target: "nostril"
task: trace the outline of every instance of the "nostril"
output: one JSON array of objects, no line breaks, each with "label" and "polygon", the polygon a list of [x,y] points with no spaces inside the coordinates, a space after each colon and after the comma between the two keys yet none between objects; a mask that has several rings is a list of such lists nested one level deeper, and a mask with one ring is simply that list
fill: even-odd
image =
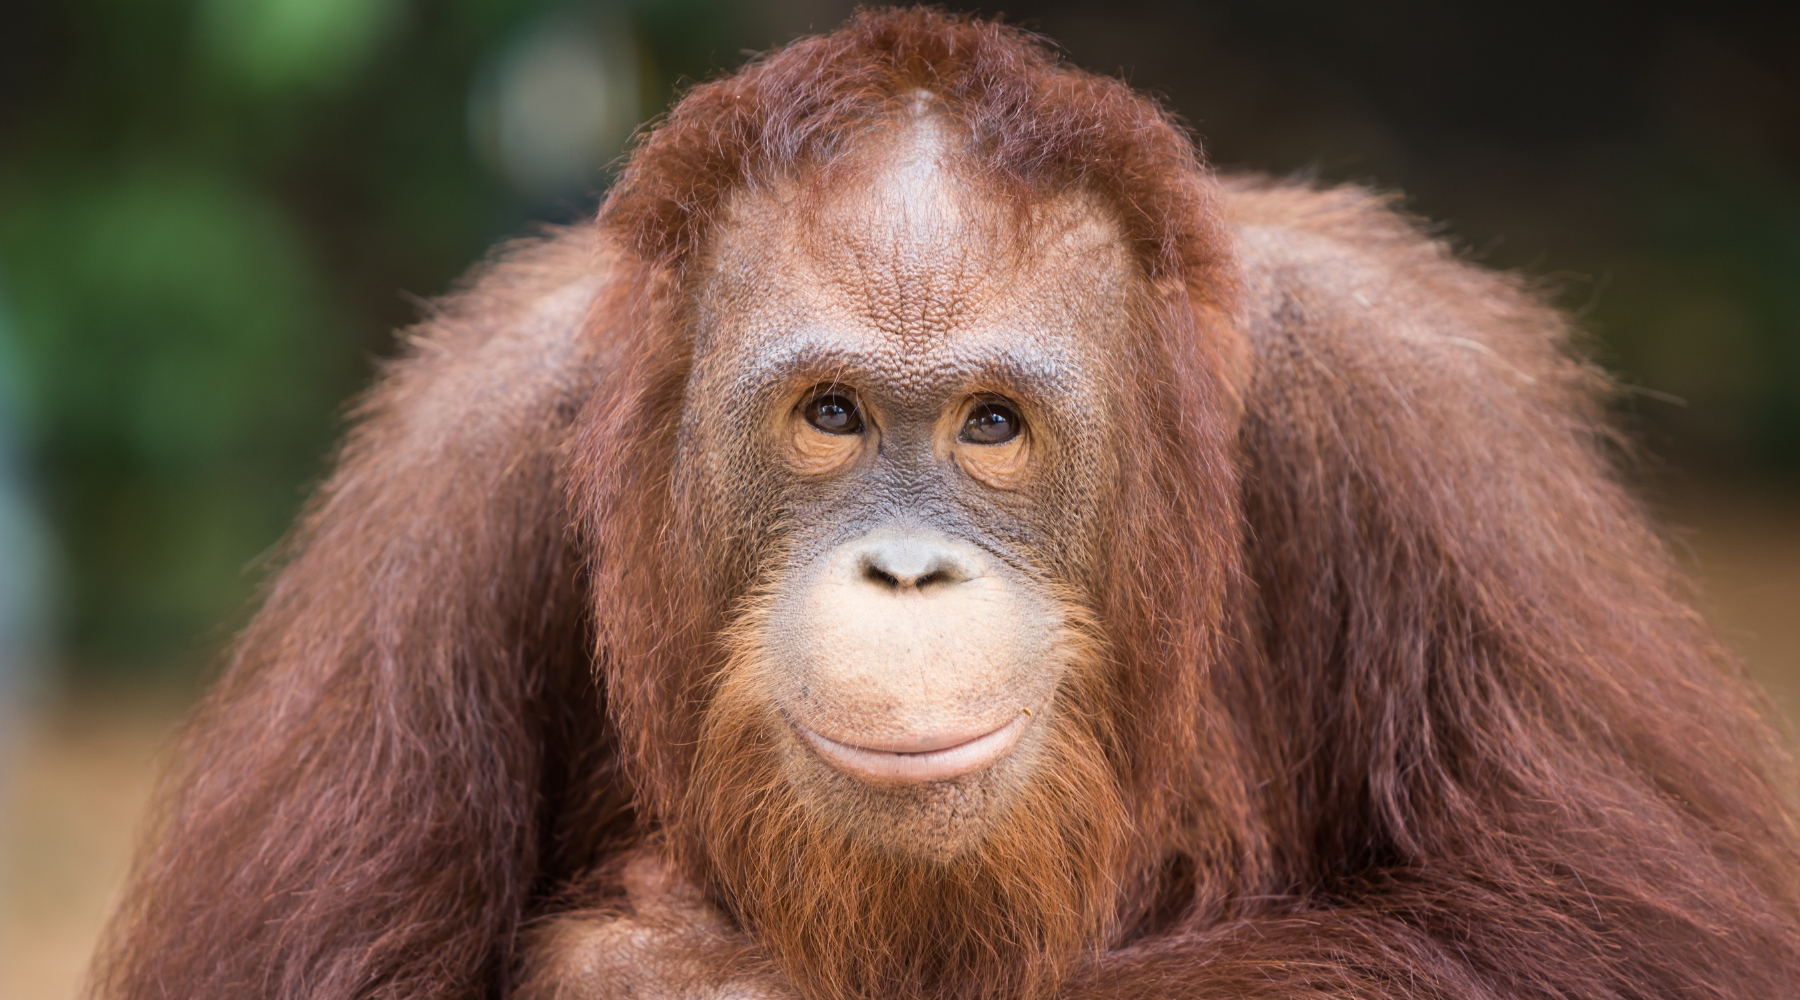
[{"label": "nostril", "polygon": [[856,572],[865,581],[890,591],[921,590],[960,583],[978,576],[976,564],[951,546],[936,538],[904,535],[881,538],[859,545],[855,555]]},{"label": "nostril", "polygon": [[865,563],[864,570],[864,577],[872,582],[889,589],[900,589],[903,585],[900,579],[890,573],[871,563]]},{"label": "nostril", "polygon": [[934,584],[951,582],[951,574],[941,569],[936,569],[918,578],[913,585],[922,590]]}]

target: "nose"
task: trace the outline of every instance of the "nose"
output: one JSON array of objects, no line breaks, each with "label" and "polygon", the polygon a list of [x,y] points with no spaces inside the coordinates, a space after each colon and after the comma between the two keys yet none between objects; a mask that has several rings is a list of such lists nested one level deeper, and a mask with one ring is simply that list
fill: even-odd
[{"label": "nose", "polygon": [[876,538],[863,543],[855,553],[855,564],[862,579],[886,590],[897,592],[918,591],[965,582],[980,575],[979,565],[972,554],[938,536],[907,533]]}]

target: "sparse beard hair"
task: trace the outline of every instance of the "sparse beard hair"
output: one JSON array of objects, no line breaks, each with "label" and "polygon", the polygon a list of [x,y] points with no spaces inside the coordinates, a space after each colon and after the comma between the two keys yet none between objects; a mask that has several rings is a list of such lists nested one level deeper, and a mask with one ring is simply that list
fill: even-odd
[{"label": "sparse beard hair", "polygon": [[1080,957],[1104,945],[1115,932],[1120,887],[1131,877],[1132,823],[1111,749],[1114,718],[1098,657],[1082,656],[1066,670],[1035,740],[985,775],[895,790],[863,785],[813,759],[765,695],[763,666],[753,642],[737,645],[706,713],[682,823],[694,867],[807,1000],[968,1000],[1041,997],[1053,991]]}]

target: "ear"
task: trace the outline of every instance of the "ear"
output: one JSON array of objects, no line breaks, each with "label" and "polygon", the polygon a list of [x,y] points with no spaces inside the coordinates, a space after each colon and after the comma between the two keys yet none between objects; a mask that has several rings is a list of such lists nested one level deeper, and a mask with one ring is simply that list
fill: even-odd
[{"label": "ear", "polygon": [[237,642],[228,671],[189,726],[163,793],[162,812],[95,975],[98,994],[323,997],[474,994],[499,971],[537,868],[548,705],[571,677],[586,678],[589,657],[559,469],[560,448],[586,395],[607,380],[635,290],[633,273],[583,229],[512,248],[408,335],[408,347],[359,407],[334,473],[315,496],[255,619]]},{"label": "ear", "polygon": [[[1660,540],[1609,468],[1602,375],[1568,355],[1565,320],[1514,279],[1467,265],[1362,190],[1315,191],[1238,181],[1230,199],[1243,261],[1253,363],[1241,436],[1246,537],[1257,603],[1248,608],[1258,667],[1268,801],[1283,803],[1273,843],[1302,846],[1293,880],[1332,876],[1308,866],[1351,867],[1478,855],[1478,839],[1525,829],[1538,849],[1571,860],[1597,893],[1668,895],[1669,913],[1685,907],[1677,879],[1626,869],[1668,851],[1702,888],[1719,863],[1715,848],[1668,831],[1763,826],[1735,843],[1783,843],[1767,736],[1688,599]],[[1518,884],[1542,874],[1488,872],[1489,884]],[[1513,848],[1493,847],[1490,859],[1518,858]]]}]

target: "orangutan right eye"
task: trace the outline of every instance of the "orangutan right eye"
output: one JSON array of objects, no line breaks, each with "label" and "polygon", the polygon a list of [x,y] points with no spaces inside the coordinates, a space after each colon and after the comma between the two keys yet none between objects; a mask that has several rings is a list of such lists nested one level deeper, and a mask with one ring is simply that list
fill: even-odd
[{"label": "orangutan right eye", "polygon": [[852,398],[834,392],[814,397],[805,403],[803,410],[805,418],[810,425],[827,434],[846,435],[859,433],[864,427],[859,407]]}]

